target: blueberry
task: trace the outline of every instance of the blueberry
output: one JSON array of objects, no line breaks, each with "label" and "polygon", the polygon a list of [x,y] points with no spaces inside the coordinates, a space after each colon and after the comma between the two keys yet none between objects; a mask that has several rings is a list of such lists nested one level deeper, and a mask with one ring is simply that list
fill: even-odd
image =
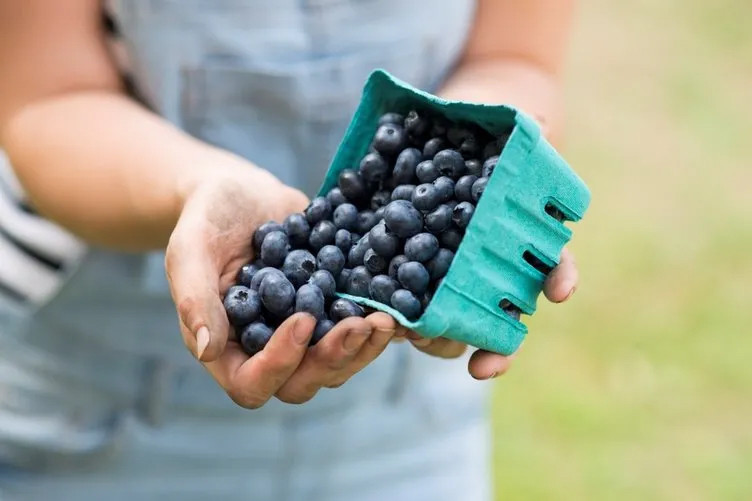
[{"label": "blueberry", "polygon": [[423,154],[424,158],[434,158],[435,154],[444,149],[447,145],[445,140],[441,137],[434,137],[426,142],[423,149]]},{"label": "blueberry", "polygon": [[484,164],[483,162],[482,175],[484,177],[490,177],[494,170],[498,162],[499,158],[498,156],[492,156],[485,160]]},{"label": "blueberry", "polygon": [[358,204],[368,197],[368,192],[365,181],[359,173],[352,169],[345,169],[340,172],[338,179],[338,185],[342,193],[349,202]]},{"label": "blueberry", "polygon": [[429,291],[420,298],[420,303],[423,310],[425,310],[428,306],[432,298],[432,295],[430,291]]},{"label": "blueberry", "polygon": [[364,317],[365,313],[364,309],[349,299],[341,298],[333,302],[330,308],[329,315],[334,322],[338,322],[352,316]]},{"label": "blueberry", "polygon": [[385,272],[387,268],[388,263],[386,259],[378,254],[371,248],[367,250],[364,256],[364,264],[366,268],[369,272],[373,274],[377,274]]},{"label": "blueberry", "polygon": [[310,225],[314,225],[323,220],[330,219],[332,212],[332,206],[329,200],[324,197],[316,197],[311,202],[304,212],[307,220]]},{"label": "blueberry", "polygon": [[402,124],[405,120],[402,114],[394,112],[388,112],[383,115],[379,118],[378,125],[393,124]]},{"label": "blueberry", "polygon": [[250,263],[241,267],[236,276],[236,280],[237,284],[249,287],[253,276],[261,269],[257,264]]},{"label": "blueberry", "polygon": [[430,131],[430,135],[435,137],[442,136],[446,135],[449,123],[444,117],[438,116],[434,117],[432,126]]},{"label": "blueberry", "polygon": [[324,220],[317,223],[312,229],[309,236],[309,245],[312,250],[317,251],[324,246],[330,244],[334,243],[336,232],[338,231],[336,226],[332,221]]},{"label": "blueberry", "polygon": [[266,276],[270,274],[277,275],[284,278],[285,277],[284,273],[280,270],[276,268],[272,267],[265,267],[258,271],[254,276],[249,287],[253,290],[258,291],[261,283]]},{"label": "blueberry", "polygon": [[318,269],[330,272],[334,277],[338,276],[344,267],[345,263],[345,257],[342,251],[337,246],[331,245],[326,245],[320,249],[317,255],[316,262]]},{"label": "blueberry", "polygon": [[465,161],[461,154],[458,151],[450,149],[445,149],[438,152],[433,158],[433,162],[439,173],[456,179],[463,175],[465,171]]},{"label": "blueberry", "polygon": [[240,326],[248,324],[256,320],[261,313],[261,303],[257,292],[245,286],[240,285],[231,287],[228,291],[223,302],[230,323],[235,326]]},{"label": "blueberry", "polygon": [[438,189],[432,183],[426,183],[424,184],[418,185],[413,193],[412,199],[412,203],[415,208],[424,212],[432,210],[440,204],[440,197]]},{"label": "blueberry", "polygon": [[323,292],[317,286],[310,284],[304,284],[297,291],[295,299],[295,312],[306,312],[318,319],[323,317],[324,315],[325,300]]},{"label": "blueberry", "polygon": [[391,200],[391,191],[377,191],[371,198],[371,202],[370,206],[373,211],[375,211],[382,207],[386,206]]},{"label": "blueberry", "polygon": [[416,186],[411,184],[403,184],[394,188],[391,194],[391,201],[399,200],[403,200],[410,201],[413,193]]},{"label": "blueberry", "polygon": [[460,178],[455,185],[455,196],[457,200],[462,202],[467,201],[472,201],[472,195],[471,191],[473,184],[478,178],[476,175],[468,174]]},{"label": "blueberry", "polygon": [[450,227],[452,222],[452,208],[446,204],[441,204],[436,209],[425,216],[425,228],[433,234],[438,235]]},{"label": "blueberry", "polygon": [[433,183],[437,190],[439,194],[439,199],[440,203],[444,203],[454,198],[455,182],[450,178],[446,176],[442,176],[437,178]]},{"label": "blueberry", "polygon": [[499,156],[501,153],[509,137],[510,133],[508,132],[503,132],[500,136],[486,144],[483,150],[483,158],[486,159],[493,156]]},{"label": "blueberry", "polygon": [[404,184],[408,184],[414,182],[416,168],[423,158],[422,152],[415,148],[406,148],[397,157],[392,173],[392,178],[397,185]]},{"label": "blueberry", "polygon": [[286,218],[283,224],[291,245],[297,248],[305,247],[308,243],[308,239],[310,231],[310,226],[304,214],[300,213],[293,213]]},{"label": "blueberry", "polygon": [[409,320],[415,320],[421,315],[421,303],[411,291],[403,289],[399,289],[393,293],[390,299],[390,302],[393,308],[398,311]]},{"label": "blueberry", "polygon": [[372,145],[378,152],[389,157],[393,157],[399,154],[406,145],[407,141],[407,136],[402,126],[397,124],[385,124],[378,127],[373,139]]},{"label": "blueberry", "polygon": [[326,319],[320,319],[317,323],[311,338],[309,342],[309,346],[315,345],[330,331],[334,328],[335,324],[332,320]]},{"label": "blueberry", "polygon": [[335,208],[333,215],[333,219],[335,226],[339,229],[346,229],[350,231],[355,231],[358,220],[358,210],[352,203],[345,203]]},{"label": "blueberry", "polygon": [[352,296],[368,297],[369,293],[369,286],[372,278],[371,274],[365,266],[358,266],[353,268],[348,281],[347,288],[347,294],[354,295]]},{"label": "blueberry", "polygon": [[485,159],[494,156],[500,155],[501,149],[498,140],[495,139],[490,141],[485,145],[483,149],[482,156]]},{"label": "blueberry", "polygon": [[322,292],[326,300],[327,299],[334,298],[336,291],[336,281],[332,273],[326,270],[321,269],[314,272],[309,279],[309,283],[318,287]]},{"label": "blueberry", "polygon": [[[294,304],[287,310],[281,314],[274,314],[266,310],[263,317],[266,325],[274,329],[278,328],[285,320],[294,314]],[[293,296],[293,304],[294,302],[294,294]]]},{"label": "blueberry", "polygon": [[369,293],[371,298],[381,303],[389,305],[391,304],[391,296],[399,287],[399,283],[395,280],[387,275],[378,275],[373,277],[369,287]]},{"label": "blueberry", "polygon": [[397,279],[398,270],[401,265],[410,261],[405,255],[400,254],[394,257],[390,262],[388,268],[388,274],[392,279]]},{"label": "blueberry", "polygon": [[289,252],[282,267],[282,271],[286,277],[296,288],[301,286],[309,280],[312,274],[316,269],[316,260],[312,254],[306,250],[299,249]]},{"label": "blueberry", "polygon": [[327,193],[326,198],[329,203],[333,209],[347,202],[345,197],[339,187],[334,187]]},{"label": "blueberry", "polygon": [[350,250],[347,257],[347,265],[352,268],[363,265],[365,254],[367,250],[371,248],[369,237],[368,233],[360,239]]},{"label": "blueberry", "polygon": [[466,172],[471,175],[475,175],[477,177],[481,176],[482,172],[482,164],[479,160],[475,159],[465,161]]},{"label": "blueberry", "polygon": [[252,240],[253,248],[256,254],[259,254],[261,249],[262,244],[266,236],[270,233],[274,231],[284,231],[284,228],[281,224],[271,221],[261,225],[254,233]]},{"label": "blueberry", "polygon": [[426,263],[426,268],[429,273],[431,281],[436,281],[444,277],[448,271],[455,254],[448,249],[442,248],[439,249],[437,254]]},{"label": "blueberry", "polygon": [[406,257],[411,261],[426,262],[435,256],[439,249],[439,243],[437,237],[430,233],[420,233],[406,240],[404,249]]},{"label": "blueberry", "polygon": [[381,221],[383,218],[385,211],[386,207],[382,206],[375,210],[374,214],[376,218],[377,221]]},{"label": "blueberry", "polygon": [[437,179],[440,175],[440,173],[433,161],[429,160],[424,160],[417,165],[416,170],[416,176],[420,183],[430,183]]},{"label": "blueberry", "polygon": [[419,114],[416,110],[411,110],[405,118],[404,123],[404,130],[411,136],[417,138],[425,137],[431,131],[431,121],[425,115]]},{"label": "blueberry", "polygon": [[421,232],[423,225],[423,219],[421,214],[410,202],[402,200],[398,200],[390,203],[387,207],[384,214],[384,219],[388,229],[401,238],[407,238]]},{"label": "blueberry", "polygon": [[287,314],[289,309],[293,306],[295,299],[295,289],[291,282],[283,276],[281,277],[275,274],[269,274],[262,280],[259,290],[259,294],[263,305],[271,314],[281,316]]},{"label": "blueberry", "polygon": [[272,231],[266,235],[262,244],[260,255],[262,260],[269,265],[276,267],[281,266],[290,248],[288,237],[286,233],[282,231]]},{"label": "blueberry", "polygon": [[340,292],[346,292],[350,276],[353,270],[349,268],[344,268],[340,273],[338,277],[336,277],[336,290]]},{"label": "blueberry", "polygon": [[335,245],[345,254],[349,253],[349,251],[352,246],[352,240],[350,231],[343,229],[339,229],[335,234]]},{"label": "blueberry", "polygon": [[477,139],[475,135],[471,135],[464,139],[460,145],[458,149],[463,158],[468,159],[472,158],[477,157],[480,152],[480,146]]},{"label": "blueberry", "polygon": [[420,262],[410,261],[400,266],[397,273],[397,277],[402,286],[419,296],[425,293],[428,288],[430,279],[429,274],[425,267]]},{"label": "blueberry", "polygon": [[393,233],[389,231],[384,223],[380,223],[373,227],[369,233],[369,243],[374,252],[385,258],[390,258],[396,254],[398,250],[400,242],[399,238]]},{"label": "blueberry", "polygon": [[442,247],[448,248],[450,251],[456,252],[461,242],[463,236],[462,231],[455,227],[451,227],[439,235],[439,239]]},{"label": "blueberry", "polygon": [[359,213],[357,218],[356,231],[362,234],[368,233],[379,221],[374,212],[369,210],[364,210]]},{"label": "blueberry", "polygon": [[481,177],[475,181],[472,187],[471,191],[472,201],[477,203],[481,197],[487,185],[489,178],[485,177]]},{"label": "blueberry", "polygon": [[475,207],[472,203],[468,202],[460,202],[453,210],[453,221],[458,227],[463,229],[468,226],[473,215]]},{"label": "blueberry", "polygon": [[447,140],[455,146],[459,147],[465,139],[473,135],[472,131],[465,127],[458,125],[451,125],[447,130]]},{"label": "blueberry", "polygon": [[242,331],[240,337],[240,344],[247,355],[252,356],[259,352],[264,348],[271,338],[274,332],[270,327],[261,322],[255,322],[246,326]]},{"label": "blueberry", "polygon": [[367,183],[375,184],[384,180],[388,173],[389,169],[389,163],[379,152],[367,153],[360,162],[359,171],[363,179]]}]

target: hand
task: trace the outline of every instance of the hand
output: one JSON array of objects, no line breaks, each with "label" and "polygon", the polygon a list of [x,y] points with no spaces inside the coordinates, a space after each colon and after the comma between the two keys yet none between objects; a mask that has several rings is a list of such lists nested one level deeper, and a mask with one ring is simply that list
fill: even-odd
[{"label": "hand", "polygon": [[200,178],[188,192],[177,224],[170,238],[166,253],[166,268],[172,296],[177,306],[181,334],[187,347],[201,362],[216,381],[239,406],[257,409],[274,396],[285,402],[302,403],[312,398],[321,387],[338,387],[377,357],[395,335],[404,335],[404,329],[397,327],[389,316],[383,313],[374,313],[365,318],[349,318],[341,322],[311,349],[308,345],[316,320],[308,314],[295,314],[280,326],[264,350],[249,359],[233,335],[222,302],[222,295],[233,283],[237,270],[251,259],[251,237],[256,227],[269,220],[281,221],[290,213],[303,210],[309,201],[302,193],[284,185],[268,173],[231,157],[228,166],[217,166]]},{"label": "hand", "polygon": [[[560,303],[569,299],[576,290],[578,279],[578,273],[573,256],[568,250],[564,249],[558,266],[551,271],[544,284],[544,294],[551,302]],[[488,379],[504,374],[508,369],[515,355],[506,356],[478,349],[471,357],[468,364],[468,371],[475,379]],[[416,348],[428,354],[444,358],[453,358],[461,356],[466,351],[467,345],[456,341],[441,337],[437,338],[424,338],[413,332],[408,332],[407,337]]]}]

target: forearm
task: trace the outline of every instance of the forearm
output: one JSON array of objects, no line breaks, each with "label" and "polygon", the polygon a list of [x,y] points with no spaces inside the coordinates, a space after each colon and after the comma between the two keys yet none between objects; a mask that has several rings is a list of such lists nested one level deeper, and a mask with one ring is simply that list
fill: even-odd
[{"label": "forearm", "polygon": [[34,207],[44,215],[68,228],[91,243],[127,250],[139,250],[164,247],[178,217],[185,195],[211,165],[230,155],[193,139],[123,95],[106,91],[81,91],[39,100],[22,107],[2,124],[0,143],[5,150]]},{"label": "forearm", "polygon": [[497,58],[468,61],[462,63],[444,85],[440,93],[446,99],[462,100],[475,102],[512,105],[521,109],[538,121],[547,137],[555,143],[560,137],[562,126],[562,109],[560,84],[558,78],[534,63],[520,59]]}]

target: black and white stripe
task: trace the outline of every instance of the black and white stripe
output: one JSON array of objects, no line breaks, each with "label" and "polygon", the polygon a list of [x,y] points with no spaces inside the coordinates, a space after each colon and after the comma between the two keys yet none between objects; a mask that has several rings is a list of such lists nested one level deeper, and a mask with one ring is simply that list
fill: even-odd
[{"label": "black and white stripe", "polygon": [[5,155],[0,151],[0,297],[15,302],[36,305],[43,303],[58,290],[66,276],[81,259],[86,249],[84,244],[61,227],[35,214],[28,204],[22,188],[18,182]]},{"label": "black and white stripe", "polygon": [[[29,204],[22,187],[18,181],[4,153],[0,149],[0,303],[8,301],[22,305],[35,306],[42,304],[54,295],[86,252],[86,245],[63,228],[38,215]],[[123,78],[130,94],[135,96],[129,77],[127,55],[111,13],[110,0],[104,0],[102,12],[102,26],[111,55]]]}]

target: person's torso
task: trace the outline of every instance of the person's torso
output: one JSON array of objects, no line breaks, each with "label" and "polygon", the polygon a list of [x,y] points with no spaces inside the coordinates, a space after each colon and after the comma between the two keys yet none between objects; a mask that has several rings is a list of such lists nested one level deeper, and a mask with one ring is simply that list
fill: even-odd
[{"label": "person's torso", "polygon": [[[190,134],[239,154],[276,174],[284,181],[314,195],[356,107],[368,73],[381,67],[419,88],[434,92],[459,59],[474,13],[474,1],[468,0],[116,0],[110,6],[128,60],[125,69],[148,106]],[[464,362],[436,360],[419,353],[407,344],[391,346],[380,358],[338,390],[324,392],[303,407],[288,406],[275,401],[253,414],[236,407],[191,357],[180,340],[175,312],[166,284],[162,254],[134,255],[91,249],[62,289],[9,337],[0,356],[0,381],[5,397],[0,404],[0,421],[25,420],[39,425],[0,435],[0,455],[28,447],[55,448],[77,454],[103,447],[116,436],[120,416],[126,414],[157,422],[168,407],[210,416],[239,417],[250,422],[275,416],[309,416],[347,408],[369,398],[400,399],[411,384],[410,398],[422,399],[427,416],[460,421],[478,410],[485,390],[470,381]]]}]

